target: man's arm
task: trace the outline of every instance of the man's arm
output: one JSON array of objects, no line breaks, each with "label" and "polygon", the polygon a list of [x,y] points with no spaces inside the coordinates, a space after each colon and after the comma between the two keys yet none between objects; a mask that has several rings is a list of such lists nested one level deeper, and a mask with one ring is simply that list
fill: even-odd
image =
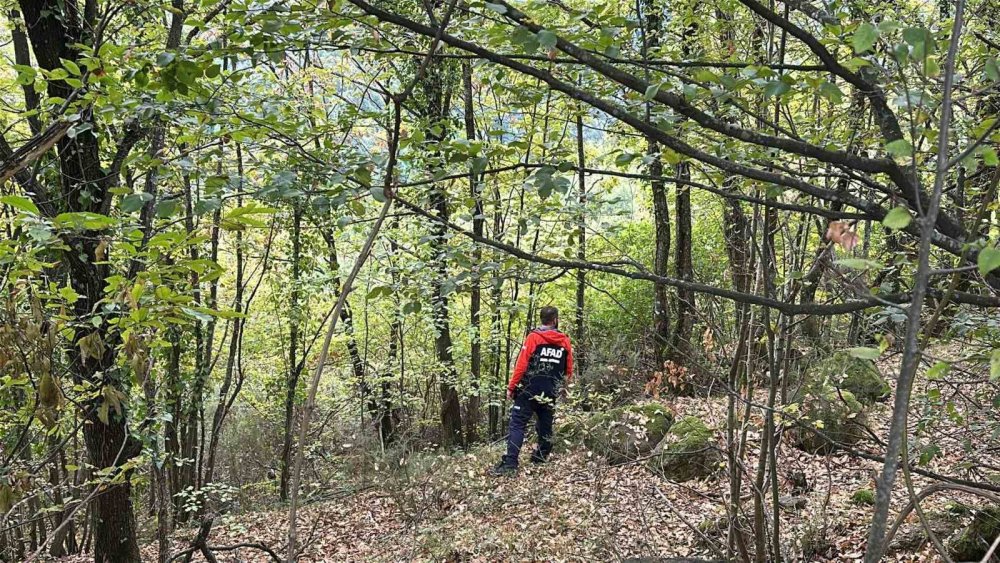
[{"label": "man's arm", "polygon": [[507,398],[512,400],[514,390],[523,377],[527,370],[529,361],[537,345],[537,342],[534,334],[530,334],[525,340],[520,352],[510,381],[508,387]]}]

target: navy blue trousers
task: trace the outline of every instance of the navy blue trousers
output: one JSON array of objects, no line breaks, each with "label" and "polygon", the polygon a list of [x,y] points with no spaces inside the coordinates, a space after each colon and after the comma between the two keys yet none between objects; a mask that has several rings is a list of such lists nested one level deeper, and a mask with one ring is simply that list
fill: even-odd
[{"label": "navy blue trousers", "polygon": [[538,447],[531,457],[537,461],[543,461],[547,459],[553,445],[553,423],[555,400],[541,396],[534,396],[526,391],[522,391],[515,399],[512,407],[507,442],[507,451],[503,459],[504,465],[511,467],[518,467],[519,454],[524,442],[527,426],[532,416],[536,416],[536,430],[538,437]]}]

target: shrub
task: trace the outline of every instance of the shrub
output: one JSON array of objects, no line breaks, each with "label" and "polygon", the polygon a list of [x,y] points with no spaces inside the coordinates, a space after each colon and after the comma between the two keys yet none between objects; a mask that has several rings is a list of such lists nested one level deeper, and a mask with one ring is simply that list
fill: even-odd
[{"label": "shrub", "polygon": [[875,505],[875,493],[869,489],[859,489],[853,493],[850,500],[853,505]]}]

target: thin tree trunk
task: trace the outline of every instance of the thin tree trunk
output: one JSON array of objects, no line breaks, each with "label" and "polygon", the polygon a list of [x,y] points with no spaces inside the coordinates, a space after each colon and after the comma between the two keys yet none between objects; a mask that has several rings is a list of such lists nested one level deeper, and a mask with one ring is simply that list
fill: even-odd
[{"label": "thin tree trunk", "polygon": [[[583,108],[576,115],[577,156],[578,164],[578,198],[579,210],[577,220],[577,259],[582,262],[586,262],[586,209],[587,203],[585,147],[584,143]],[[574,365],[575,375],[579,376],[585,372],[587,347],[585,340],[585,305],[586,271],[579,268],[576,273],[575,343],[574,350]]]},{"label": "thin tree trunk", "polygon": [[370,254],[373,244],[392,205],[392,189],[395,184],[394,175],[401,122],[400,113],[401,101],[393,101],[393,131],[389,139],[389,159],[387,164],[383,192],[385,201],[364,245],[355,261],[354,266],[345,281],[330,319],[330,325],[326,333],[302,412],[302,419],[300,424],[298,446],[296,452],[294,468],[292,472],[288,524],[288,534],[287,563],[294,563],[298,557],[297,534],[297,516],[298,494],[309,422],[315,403],[320,381],[328,356],[330,346],[340,314],[352,289],[354,281]]},{"label": "thin tree trunk", "polygon": [[280,489],[280,499],[288,500],[293,439],[295,397],[303,362],[298,355],[300,325],[300,300],[301,235],[302,209],[297,202],[293,210],[292,225],[292,262],[289,319],[289,344],[288,355],[289,359],[285,393],[283,442],[281,458]]},{"label": "thin tree trunk", "polygon": [[870,528],[865,557],[866,563],[874,563],[880,560],[884,551],[884,539],[892,489],[899,464],[899,456],[908,431],[907,422],[911,390],[922,357],[919,339],[921,330],[921,313],[928,288],[931,270],[930,265],[931,240],[934,234],[943,190],[948,173],[949,149],[952,103],[952,88],[955,76],[956,57],[964,23],[965,0],[958,0],[952,27],[950,43],[943,74],[944,79],[938,140],[935,178],[929,204],[924,215],[917,220],[921,234],[918,248],[917,267],[914,277],[911,302],[909,306],[904,346],[888,434],[884,466],[877,483],[875,508]]}]

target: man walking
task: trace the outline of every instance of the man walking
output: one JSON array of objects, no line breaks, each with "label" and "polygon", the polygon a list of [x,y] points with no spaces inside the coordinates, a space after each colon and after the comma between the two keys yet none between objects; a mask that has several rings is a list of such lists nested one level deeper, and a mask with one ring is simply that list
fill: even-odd
[{"label": "man walking", "polygon": [[572,351],[569,337],[558,330],[558,308],[547,306],[540,310],[541,326],[531,331],[525,340],[517,360],[507,391],[507,398],[514,401],[511,412],[506,453],[491,473],[498,476],[514,474],[517,470],[519,454],[524,441],[526,427],[532,416],[536,416],[536,429],[538,436],[538,446],[531,456],[532,463],[545,463],[552,448],[554,406],[564,382],[572,378]]}]

